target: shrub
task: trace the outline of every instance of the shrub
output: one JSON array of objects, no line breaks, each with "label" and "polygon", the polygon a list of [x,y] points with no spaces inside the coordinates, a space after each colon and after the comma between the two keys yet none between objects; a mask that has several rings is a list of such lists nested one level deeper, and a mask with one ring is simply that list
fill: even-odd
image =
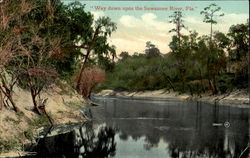
[{"label": "shrub", "polygon": [[105,72],[102,70],[98,68],[94,67],[95,68],[85,68],[85,69],[81,75],[80,77],[81,77],[80,85],[80,89],[79,93],[84,97],[89,97],[92,90],[97,84],[103,82],[105,78]]}]

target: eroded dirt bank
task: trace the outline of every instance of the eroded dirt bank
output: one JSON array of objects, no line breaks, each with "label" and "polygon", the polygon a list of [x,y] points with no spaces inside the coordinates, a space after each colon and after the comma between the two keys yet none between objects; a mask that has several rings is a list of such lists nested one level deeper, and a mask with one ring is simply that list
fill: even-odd
[{"label": "eroded dirt bank", "polygon": [[[33,135],[36,130],[37,129],[42,126],[48,124],[48,118],[44,116],[40,116],[33,111],[33,105],[31,96],[29,91],[24,90],[19,88],[15,88],[13,96],[15,102],[18,107],[21,111],[20,113],[15,113],[12,107],[3,107],[0,111],[0,157],[13,157],[17,156],[24,155],[23,150],[23,145],[34,141]],[[80,109],[88,103],[74,91],[69,92],[68,90],[63,90],[56,86],[51,90],[41,94],[43,98],[48,98],[46,109],[47,112],[54,122],[54,124],[69,123],[85,121],[85,119],[80,112]]]}]

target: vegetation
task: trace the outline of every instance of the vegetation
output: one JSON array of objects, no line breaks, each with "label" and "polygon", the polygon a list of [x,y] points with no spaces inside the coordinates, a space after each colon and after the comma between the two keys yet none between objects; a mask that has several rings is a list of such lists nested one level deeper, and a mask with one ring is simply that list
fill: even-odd
[{"label": "vegetation", "polygon": [[4,140],[0,139],[0,154],[2,152],[6,152],[11,150],[20,148],[20,144],[17,140],[13,139],[9,140]]},{"label": "vegetation", "polygon": [[[44,1],[5,1],[0,3],[0,17],[1,21],[0,25],[1,29],[0,34],[0,85],[1,107],[11,105],[16,112],[21,112],[12,98],[13,88],[16,85],[21,88],[29,90],[34,105],[34,109],[37,114],[46,114],[46,102],[48,98],[42,98],[40,94],[47,89],[51,88],[51,85],[61,82],[57,80],[64,80],[77,90],[84,97],[88,97],[92,88],[101,80],[93,83],[89,83],[91,86],[86,87],[86,82],[85,68],[97,65],[107,70],[111,69],[114,62],[115,53],[115,47],[108,44],[107,39],[116,28],[116,24],[112,22],[109,17],[104,17],[94,20],[93,15],[84,10],[84,6],[79,2],[74,2],[66,5],[59,1],[53,1],[48,0]],[[73,84],[75,79],[77,82]],[[84,53],[83,49],[87,50]],[[95,57],[90,59],[90,56]]]},{"label": "vegetation", "polygon": [[[189,34],[183,34],[183,29],[186,29],[182,12],[176,11],[169,17],[170,21],[175,27],[168,32],[173,33],[172,40],[169,44],[170,52],[163,55],[154,43],[146,41],[145,51],[131,55],[127,52],[121,52],[116,62],[116,47],[108,43],[108,39],[117,28],[116,24],[108,17],[101,17],[95,20],[91,13],[85,11],[85,6],[79,2],[74,2],[66,5],[59,1],[46,0],[42,1],[31,1],[25,0],[19,1],[5,0],[0,2],[0,110],[5,107],[11,107],[20,118],[25,115],[14,101],[12,96],[14,86],[28,90],[33,103],[34,112],[40,116],[30,122],[31,126],[43,126],[53,122],[46,110],[47,98],[42,98],[42,93],[56,84],[60,87],[64,87],[65,83],[73,88],[60,93],[69,94],[69,91],[76,90],[83,98],[88,98],[93,90],[107,89],[137,91],[162,89],[198,94],[208,92],[212,94],[224,93],[235,88],[244,88],[248,87],[249,37],[249,23],[232,25],[226,34],[213,30],[213,26],[217,23],[217,18],[222,17],[221,8],[213,3],[200,12],[204,17],[204,22],[210,24],[210,35],[200,35],[194,30],[189,30]],[[8,150],[17,144],[16,141],[11,141],[0,140],[0,152],[6,149]],[[81,103],[69,102],[67,104],[77,110]],[[5,121],[19,124],[20,122],[6,116]],[[25,131],[28,138],[32,137],[32,131]]]},{"label": "vegetation", "polygon": [[176,34],[172,36],[172,40],[169,44],[171,51],[167,54],[164,55],[157,51],[151,51],[156,53],[149,56],[150,49],[159,49],[149,41],[146,44],[145,53],[130,55],[126,52],[122,52],[119,59],[116,63],[115,68],[112,72],[107,73],[105,82],[97,87],[96,90],[104,89],[123,90],[134,91],[163,89],[189,93],[193,95],[194,94],[208,93],[212,94],[225,93],[234,89],[243,88],[247,88],[248,84],[248,62],[249,55],[247,54],[249,45],[249,27],[248,23],[242,24],[232,25],[226,34],[217,31],[213,32],[213,25],[217,23],[216,18],[225,15],[223,14],[216,14],[222,9],[215,4],[211,4],[200,13],[204,16],[204,22],[210,24],[210,35],[199,35],[198,32],[190,30],[188,35],[181,34],[182,29],[187,29],[184,24],[182,12],[178,11],[174,12],[170,17],[170,23],[173,23],[176,27],[168,31]]}]

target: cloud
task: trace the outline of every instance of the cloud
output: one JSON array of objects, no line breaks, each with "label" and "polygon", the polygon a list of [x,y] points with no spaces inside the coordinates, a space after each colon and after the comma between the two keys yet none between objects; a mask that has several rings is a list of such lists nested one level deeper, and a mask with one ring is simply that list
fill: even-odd
[{"label": "cloud", "polygon": [[[167,19],[162,19],[158,18],[155,14],[151,13],[146,13],[138,17],[130,15],[124,15],[120,17],[118,24],[118,31],[114,32],[111,38],[113,44],[117,46],[117,51],[118,55],[121,51],[127,51],[131,53],[137,52],[142,53],[145,49],[145,43],[150,40],[153,43],[158,46],[158,47],[162,53],[166,53],[170,50],[168,45],[171,40],[173,33],[167,33],[170,29],[174,28],[174,25],[169,23]],[[213,30],[217,32],[217,30],[222,32],[227,33],[231,25],[239,24],[241,23],[245,23],[249,16],[248,14],[236,14],[232,13],[230,14],[226,14],[222,17],[218,17],[218,24],[213,26]],[[203,16],[188,16],[184,18],[184,22],[185,26],[187,26],[189,30],[195,30],[201,35],[210,33],[210,25],[203,22]],[[187,30],[183,29],[182,32],[184,34],[188,34]]]},{"label": "cloud", "polygon": [[238,14],[232,13],[230,14],[226,14],[222,17],[221,18],[222,23],[231,24],[231,25],[233,24],[246,23],[247,21],[248,18],[249,20],[249,15],[247,14]]},{"label": "cloud", "polygon": [[[230,27],[231,26],[237,24],[246,23],[249,16],[248,14],[238,14],[233,13],[229,14],[225,14],[224,16],[218,18],[217,20],[218,24],[214,25],[213,26],[213,30],[216,31],[220,31],[226,33],[227,33]],[[195,30],[201,34],[209,34],[210,32],[210,24],[206,23],[204,23],[202,18],[191,16],[185,18],[184,17],[185,23],[191,30]]]},{"label": "cloud", "polygon": [[157,16],[155,14],[151,13],[146,13],[138,17],[137,17],[130,15],[124,15],[120,17],[119,22],[119,27],[118,25],[119,30],[113,34],[111,39],[113,45],[114,43],[117,47],[117,53],[120,53],[122,51],[127,51],[131,53],[137,52],[142,53],[144,52],[146,43],[147,41],[151,41],[153,43],[159,48],[162,53],[165,53],[169,51],[168,44],[171,38],[171,35],[167,32],[174,27],[174,25],[169,23],[166,19],[162,20],[159,20]]},{"label": "cloud", "polygon": [[94,16],[94,20],[96,20],[100,17],[105,16],[105,13],[102,11],[91,11],[91,14],[95,15]]},{"label": "cloud", "polygon": [[154,21],[155,18],[156,20],[157,16],[155,14],[151,13],[146,13],[142,15],[141,18],[143,21],[151,23]]},{"label": "cloud", "polygon": [[119,20],[121,24],[125,26],[126,27],[133,28],[131,27],[136,27],[142,24],[141,21],[133,16],[127,15],[123,15]]},{"label": "cloud", "polygon": [[173,27],[174,26],[166,21],[162,21],[158,20],[156,15],[152,13],[145,13],[139,18],[133,17],[135,16],[127,15],[123,15],[119,20],[119,21],[123,26],[131,28],[133,27],[133,28],[137,27],[138,28],[144,28],[148,30],[165,31]]},{"label": "cloud", "polygon": [[112,38],[110,42],[110,43],[115,45],[117,46],[117,50],[116,50],[118,54],[122,52],[122,51],[126,51],[130,53],[131,55],[135,52],[137,52],[142,53],[145,48],[145,42],[137,40],[133,40],[121,38]]}]

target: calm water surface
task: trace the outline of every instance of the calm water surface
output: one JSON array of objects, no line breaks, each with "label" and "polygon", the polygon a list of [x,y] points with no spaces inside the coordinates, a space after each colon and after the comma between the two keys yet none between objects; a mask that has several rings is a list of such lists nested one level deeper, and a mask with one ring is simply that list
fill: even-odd
[{"label": "calm water surface", "polygon": [[[116,151],[115,158],[151,158],[200,157],[239,157],[242,151],[247,147],[249,140],[249,120],[249,108],[239,108],[227,106],[221,106],[203,103],[172,100],[153,100],[131,99],[110,98],[100,97],[95,97],[94,100],[103,106],[92,107],[92,114],[95,119],[94,124],[96,126],[106,124],[104,125],[118,129],[115,135]],[[248,157],[248,150],[240,157]]]},{"label": "calm water surface", "polygon": [[106,157],[121,158],[209,158],[245,158],[249,157],[249,148],[247,148],[249,141],[249,123],[250,119],[249,114],[249,108],[241,108],[226,106],[221,106],[196,102],[177,101],[172,99],[164,100],[135,99],[108,97],[93,97],[92,100],[100,105],[96,106],[90,108],[94,120],[86,123],[79,128],[75,129],[68,133],[58,135],[54,137],[49,137],[44,140],[40,141],[36,150],[38,153],[38,157],[60,157],[79,158],[83,157],[88,158],[102,158]]}]

